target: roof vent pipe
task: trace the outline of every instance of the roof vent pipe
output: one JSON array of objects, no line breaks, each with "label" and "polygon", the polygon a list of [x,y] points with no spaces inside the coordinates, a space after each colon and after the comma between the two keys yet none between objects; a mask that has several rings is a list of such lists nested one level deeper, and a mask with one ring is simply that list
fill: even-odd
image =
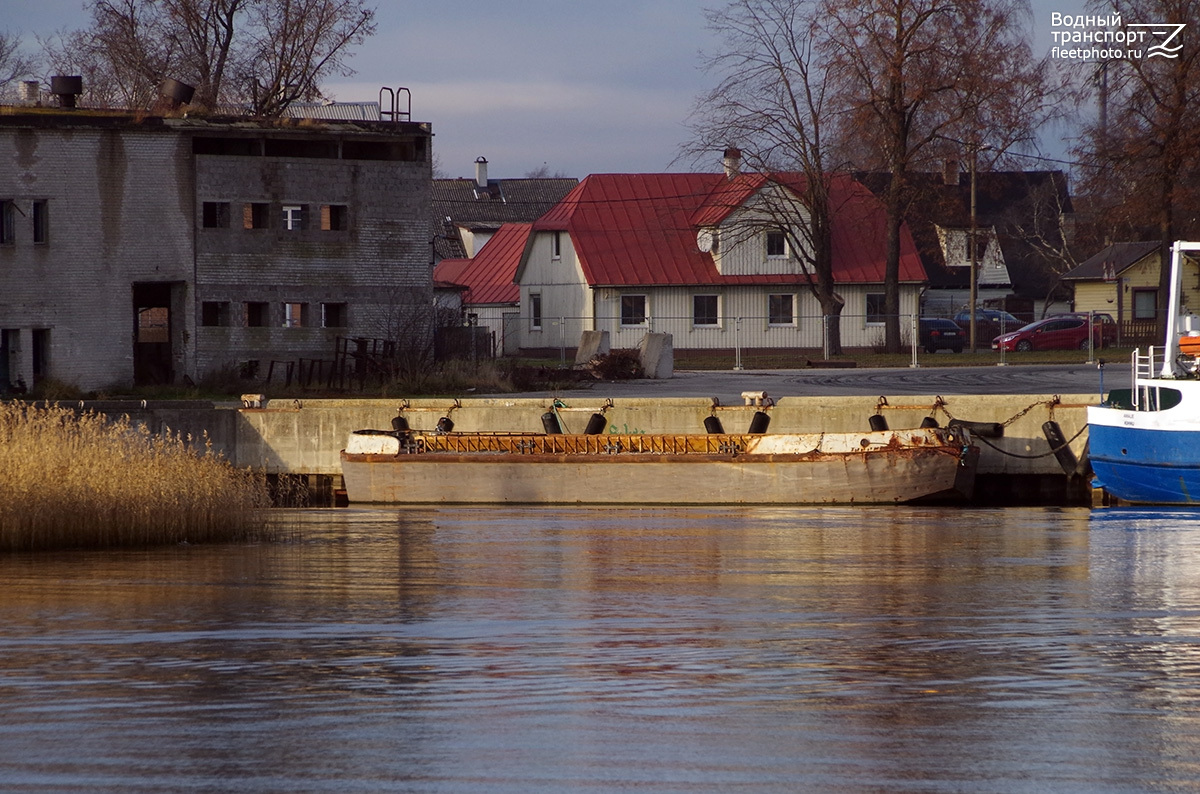
[{"label": "roof vent pipe", "polygon": [[67,108],[76,108],[76,98],[83,93],[82,76],[51,76],[51,92],[58,97],[60,107]]},{"label": "roof vent pipe", "polygon": [[729,147],[724,150],[723,159],[724,172],[727,179],[732,179],[739,175],[740,171],[741,157],[741,153],[739,149],[734,147]]},{"label": "roof vent pipe", "polygon": [[486,188],[488,184],[488,162],[485,157],[481,156],[475,160],[475,179],[477,187],[482,188]]},{"label": "roof vent pipe", "polygon": [[173,78],[166,78],[161,85],[159,93],[162,101],[169,109],[173,110],[190,103],[194,95],[195,89],[191,86]]}]

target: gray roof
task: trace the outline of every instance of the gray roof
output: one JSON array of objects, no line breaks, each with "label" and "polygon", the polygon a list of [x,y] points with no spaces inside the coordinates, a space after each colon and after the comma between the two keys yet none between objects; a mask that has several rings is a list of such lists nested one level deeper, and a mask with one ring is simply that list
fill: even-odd
[{"label": "gray roof", "polygon": [[475,231],[497,230],[504,223],[529,223],[535,221],[561,201],[579,182],[574,178],[539,178],[489,179],[485,188],[470,178],[433,179],[432,188],[433,227],[435,235],[439,235],[435,243],[438,255],[443,258],[462,258],[466,256],[454,227],[462,226]]},{"label": "gray roof", "polygon": [[1161,244],[1155,240],[1151,242],[1133,242],[1115,243],[1102,250],[1067,273],[1061,278],[1065,281],[1101,280],[1114,277],[1151,254],[1157,252]]}]

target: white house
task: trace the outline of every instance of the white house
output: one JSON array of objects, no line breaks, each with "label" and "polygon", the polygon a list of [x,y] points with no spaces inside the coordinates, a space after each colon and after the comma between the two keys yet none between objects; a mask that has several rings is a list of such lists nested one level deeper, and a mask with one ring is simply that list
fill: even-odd
[{"label": "white house", "polygon": [[[646,332],[670,332],[675,348],[713,349],[746,348],[822,348],[824,323],[820,307],[810,289],[811,277],[789,240],[804,238],[764,221],[764,206],[786,197],[797,207],[793,224],[809,221],[797,198],[804,179],[796,174],[741,174],[729,167],[725,174],[604,174],[587,176],[564,200],[534,223],[515,274],[520,294],[520,348],[541,349],[576,346],[583,330],[608,330],[612,348],[635,347]],[[850,176],[840,175],[831,182],[833,253],[836,288],[846,302],[841,321],[842,343],[848,347],[876,345],[883,339],[884,209],[877,197]],[[915,316],[926,274],[906,225],[901,232],[901,316]]]}]

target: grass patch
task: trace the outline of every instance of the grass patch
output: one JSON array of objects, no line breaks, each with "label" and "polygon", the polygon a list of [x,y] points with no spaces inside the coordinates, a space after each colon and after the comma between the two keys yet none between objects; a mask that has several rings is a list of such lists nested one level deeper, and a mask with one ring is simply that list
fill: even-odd
[{"label": "grass patch", "polygon": [[212,451],[205,438],[194,441],[169,434],[152,435],[143,427],[133,427],[126,418],[112,422],[96,412],[81,415],[62,407],[40,407],[20,402],[0,403],[0,534],[0,552],[72,548],[239,541],[267,539],[270,499],[264,475],[236,468]]}]

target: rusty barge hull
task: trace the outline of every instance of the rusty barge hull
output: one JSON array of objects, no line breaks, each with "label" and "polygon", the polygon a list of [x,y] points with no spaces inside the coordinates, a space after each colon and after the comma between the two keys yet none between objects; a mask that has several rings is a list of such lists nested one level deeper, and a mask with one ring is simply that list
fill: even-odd
[{"label": "rusty barge hull", "polygon": [[581,436],[493,433],[433,434],[359,431],[340,455],[348,500],[353,503],[423,504],[890,504],[932,500],[965,500],[972,495],[978,454],[959,430],[921,429],[850,434],[638,436]]}]

